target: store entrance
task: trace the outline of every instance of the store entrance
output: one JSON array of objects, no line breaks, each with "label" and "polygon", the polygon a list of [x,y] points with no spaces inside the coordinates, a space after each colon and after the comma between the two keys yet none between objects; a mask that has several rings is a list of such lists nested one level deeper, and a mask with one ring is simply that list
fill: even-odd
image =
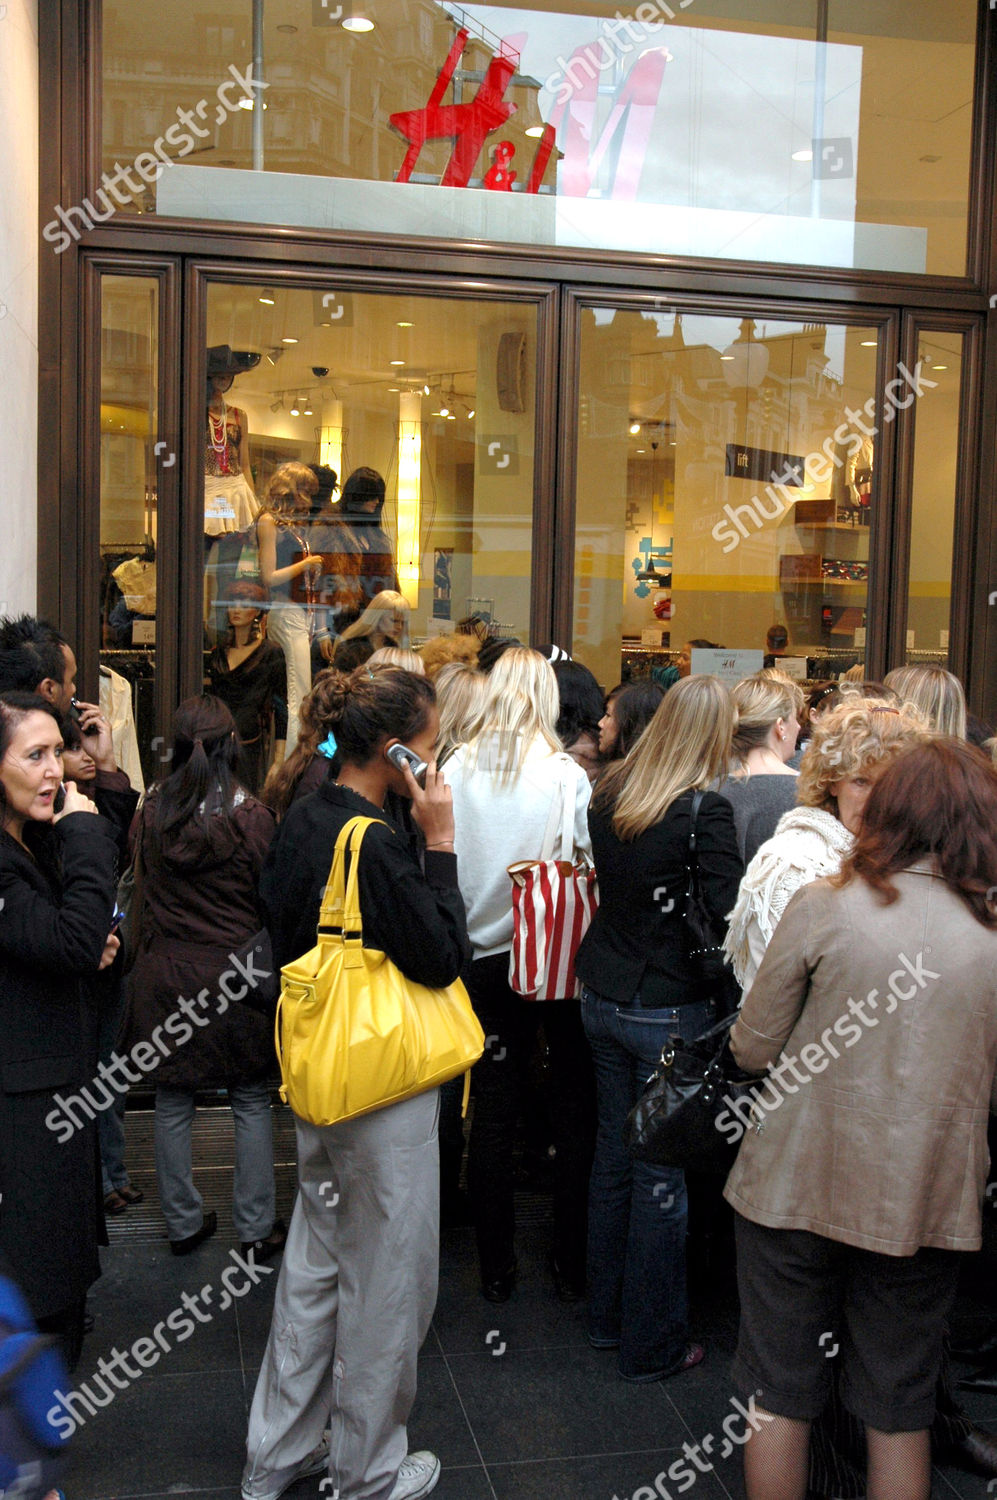
[{"label": "store entrance", "polygon": [[[324,287],[209,279],[204,289],[203,347],[189,363],[205,394],[182,432],[180,464],[185,477],[182,554],[199,557],[197,596],[186,617],[194,616],[204,685],[229,702],[250,756],[253,790],[296,741],[300,706],[316,672],[330,662],[350,667],[378,646],[404,648],[455,633],[530,639],[533,579],[539,299],[380,291],[326,282]],[[103,286],[101,446],[101,663],[133,685],[136,705],[150,695],[157,654],[157,587],[191,591],[183,575],[169,582],[157,550],[162,522],[158,494],[155,287],[143,278],[107,276]],[[145,779],[157,774],[152,717],[137,726]]]}]

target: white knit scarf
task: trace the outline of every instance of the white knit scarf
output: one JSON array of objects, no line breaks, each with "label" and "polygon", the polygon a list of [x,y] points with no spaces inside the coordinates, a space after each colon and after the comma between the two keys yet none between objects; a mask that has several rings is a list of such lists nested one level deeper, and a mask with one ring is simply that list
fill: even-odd
[{"label": "white knit scarf", "polygon": [[735,906],[729,916],[724,950],[732,964],[738,982],[743,985],[751,964],[748,934],[752,924],[756,924],[766,947],[792,896],[798,889],[816,879],[837,873],[855,838],[836,816],[825,810],[799,805],[783,814],[772,837],[762,845],[750,863],[742,880]]}]

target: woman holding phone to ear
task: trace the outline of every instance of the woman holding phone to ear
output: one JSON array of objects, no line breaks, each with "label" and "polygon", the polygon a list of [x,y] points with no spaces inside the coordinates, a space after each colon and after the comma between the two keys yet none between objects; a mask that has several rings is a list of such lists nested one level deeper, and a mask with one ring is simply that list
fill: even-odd
[{"label": "woman holding phone to ear", "polygon": [[[438,1088],[360,1117],[321,1128],[296,1117],[299,1188],[284,1255],[269,1338],[252,1406],[242,1490],[244,1500],[273,1500],[297,1478],[327,1469],[335,1493],[413,1500],[429,1494],[439,1478],[440,1463],[431,1452],[408,1453],[406,1422],[415,1396],[417,1353],[428,1329],[436,1301],[439,1245]],[[372,817],[359,856],[359,897],[365,947],[383,951],[414,982],[438,988],[456,980],[470,948],[457,876],[451,794],[434,760],[438,723],[434,690],[428,679],[395,667],[361,667],[349,675],[330,673],[324,706],[340,765],[338,777],[289,808],[266,860],[261,885],[278,965],[312,949],[335,843],[343,827],[357,815]],[[410,799],[413,817],[425,836],[424,869],[384,809],[391,791]],[[399,744],[428,764],[422,788],[407,761],[395,766]]]},{"label": "woman holding phone to ear", "polygon": [[60,812],[55,809],[63,774],[61,722],[52,705],[38,695],[16,692],[0,695],[0,1165],[0,1258],[8,1263],[42,1331],[60,1336],[70,1368],[77,1362],[82,1347],[85,1296],[100,1273],[97,1244],[106,1242],[100,1205],[94,1113],[60,1104],[88,1086],[96,1073],[99,1002],[93,982],[114,957],[120,941],[111,935],[117,850],[114,830],[86,796],[70,785]]}]

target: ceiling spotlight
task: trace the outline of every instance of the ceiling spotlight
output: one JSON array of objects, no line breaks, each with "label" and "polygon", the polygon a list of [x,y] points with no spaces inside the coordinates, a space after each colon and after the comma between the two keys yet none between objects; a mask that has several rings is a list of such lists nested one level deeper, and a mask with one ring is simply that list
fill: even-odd
[{"label": "ceiling spotlight", "polygon": [[450,415],[450,411],[449,407],[445,405],[441,405],[439,412],[439,415],[443,417],[447,417]]},{"label": "ceiling spotlight", "polygon": [[469,408],[467,414],[469,421],[475,417],[475,408]]},{"label": "ceiling spotlight", "polygon": [[262,304],[271,306],[275,304],[275,299],[274,292],[270,289],[265,289],[261,293],[258,300]]},{"label": "ceiling spotlight", "polygon": [[[238,107],[251,112],[254,108],[255,102],[252,98],[243,98],[238,101]],[[264,110],[268,109],[268,105],[264,101],[263,106]]]},{"label": "ceiling spotlight", "polygon": [[342,28],[353,33],[366,33],[375,29],[375,22],[358,9],[356,5],[351,5],[349,14],[344,17],[341,23]]},{"label": "ceiling spotlight", "polygon": [[629,429],[630,434],[635,436],[639,434],[641,430],[641,424],[637,421],[635,421],[630,424]]},{"label": "ceiling spotlight", "polygon": [[313,415],[310,399],[306,403],[304,410],[304,415],[309,416]]},{"label": "ceiling spotlight", "polygon": [[289,345],[294,345],[299,342],[297,338],[288,336],[282,337],[282,343]]},{"label": "ceiling spotlight", "polygon": [[423,387],[423,394],[428,397],[431,393],[430,387],[428,383],[425,383]]},{"label": "ceiling spotlight", "polygon": [[267,351],[267,360],[272,366],[276,365],[286,351],[283,347],[276,346]]},{"label": "ceiling spotlight", "polygon": [[300,415],[299,402],[298,398],[296,396],[294,403],[290,409],[290,414],[296,417]]},{"label": "ceiling spotlight", "polygon": [[271,411],[275,413],[283,408],[284,403],[282,395],[275,400],[270,406]]}]

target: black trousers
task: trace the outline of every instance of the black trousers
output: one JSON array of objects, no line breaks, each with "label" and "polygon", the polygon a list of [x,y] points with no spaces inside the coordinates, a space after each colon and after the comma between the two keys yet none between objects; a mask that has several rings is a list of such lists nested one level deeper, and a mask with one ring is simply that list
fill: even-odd
[{"label": "black trousers", "polygon": [[508,984],[509,954],[505,952],[472,962],[465,977],[472,1003],[486,1035],[485,1052],[473,1071],[474,1110],[469,1143],[468,1182],[474,1216],[482,1280],[489,1280],[506,1272],[514,1256],[514,1152],[518,1112],[530,1060],[541,1026],[548,1050],[550,1110],[555,1160],[554,1215],[554,1253],[561,1271],[573,1280],[584,1280],[588,1182],[592,1161],[595,1131],[595,1095],[591,1056],[581,1023],[580,1004],[575,1000],[531,1002],[514,993]]}]

